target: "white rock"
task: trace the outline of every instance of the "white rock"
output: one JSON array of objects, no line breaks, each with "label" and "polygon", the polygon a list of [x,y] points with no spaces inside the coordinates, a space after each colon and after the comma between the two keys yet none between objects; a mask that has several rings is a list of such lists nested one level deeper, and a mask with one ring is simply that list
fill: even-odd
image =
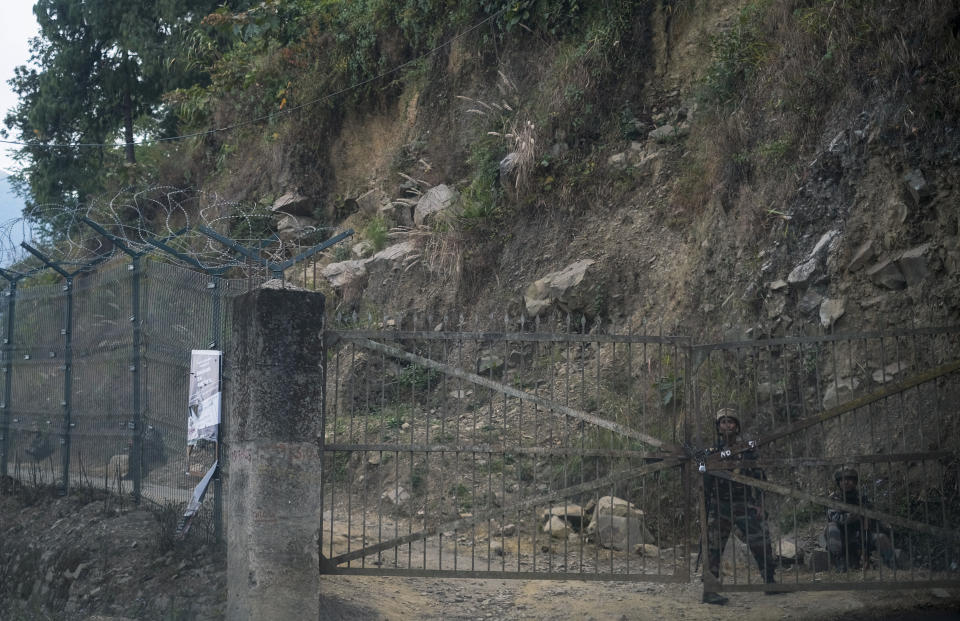
[{"label": "white rock", "polygon": [[825,299],[820,306],[819,313],[821,324],[824,328],[829,329],[845,312],[845,298],[835,298],[833,299]]},{"label": "white rock", "polygon": [[543,526],[543,532],[548,534],[555,538],[561,539],[565,539],[572,531],[567,522],[560,517],[553,515]]},{"label": "white rock", "polygon": [[410,498],[410,494],[401,486],[389,489],[382,494],[381,498],[395,505],[405,504]]},{"label": "white rock", "polygon": [[365,278],[367,274],[366,264],[367,260],[351,260],[342,262],[328,264],[321,271],[321,275],[328,280],[333,287],[339,288]]},{"label": "white rock", "polygon": [[817,258],[824,250],[828,248],[831,243],[840,233],[838,230],[832,230],[823,234],[808,256],[808,258]]},{"label": "white rock", "polygon": [[787,282],[791,285],[798,286],[802,286],[808,283],[818,266],[818,262],[817,258],[811,258],[796,266],[788,275]]},{"label": "white rock", "polygon": [[385,248],[370,258],[370,263],[374,263],[384,261],[388,262],[401,260],[416,251],[416,248],[411,241],[405,241]]},{"label": "white rock", "polygon": [[455,190],[443,184],[440,184],[429,189],[419,200],[414,211],[414,223],[418,226],[426,224],[431,220],[448,211],[459,197],[459,193]]}]

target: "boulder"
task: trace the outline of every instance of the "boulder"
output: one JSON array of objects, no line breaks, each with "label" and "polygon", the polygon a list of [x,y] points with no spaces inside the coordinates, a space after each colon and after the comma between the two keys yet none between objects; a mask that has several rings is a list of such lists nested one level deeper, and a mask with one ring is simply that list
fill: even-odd
[{"label": "boulder", "polygon": [[806,292],[799,300],[797,308],[801,314],[808,315],[818,309],[825,298],[818,292],[812,289]]},{"label": "boulder", "polygon": [[905,372],[910,366],[909,361],[899,361],[888,364],[884,367],[873,372],[872,377],[873,381],[880,384],[890,382],[894,380],[898,374]]},{"label": "boulder", "polygon": [[590,522],[585,531],[600,546],[617,550],[632,550],[637,544],[650,543],[655,540],[646,527],[644,512],[628,501],[614,496],[604,496],[586,506],[585,512],[590,518]]},{"label": "boulder", "polygon": [[400,243],[389,246],[374,255],[367,261],[371,266],[376,263],[381,262],[390,262],[401,261],[416,251],[415,245],[409,241],[405,241]]},{"label": "boulder", "polygon": [[826,251],[830,248],[835,239],[839,238],[840,232],[837,230],[832,230],[823,234],[808,256],[808,258],[818,258]]},{"label": "boulder", "polygon": [[404,504],[410,500],[410,494],[401,485],[396,487],[393,487],[384,492],[381,496],[382,499],[394,505],[400,505]]},{"label": "boulder", "polygon": [[773,295],[766,300],[767,319],[775,319],[783,314],[785,310],[787,300],[784,295]]},{"label": "boulder", "polygon": [[567,521],[575,530],[580,530],[583,523],[584,511],[581,506],[571,503],[567,503],[551,507],[540,512],[540,521],[546,522],[550,516],[557,516]]},{"label": "boulder", "polygon": [[655,142],[662,143],[672,142],[677,139],[678,135],[677,129],[673,125],[665,124],[649,132],[648,137]]},{"label": "boulder", "polygon": [[790,273],[787,278],[787,283],[795,287],[803,287],[807,285],[818,268],[819,263],[818,258],[814,257],[806,260],[802,263],[796,266]]},{"label": "boulder", "polygon": [[499,172],[501,180],[507,179],[514,171],[519,160],[519,154],[515,152],[510,152],[499,163]]},{"label": "boulder", "polygon": [[907,190],[916,205],[920,205],[926,202],[935,194],[935,187],[927,181],[922,172],[918,169],[914,169],[905,174],[903,179]]},{"label": "boulder", "polygon": [[361,259],[369,257],[373,253],[374,247],[372,243],[368,240],[363,240],[358,243],[353,245],[351,248],[351,254],[356,257]]},{"label": "boulder", "polygon": [[636,546],[654,541],[641,519],[636,517],[625,517],[604,513],[591,523],[587,530],[592,530],[591,534],[598,545],[605,548],[617,550],[631,550]]},{"label": "boulder", "polygon": [[389,198],[381,189],[375,188],[362,194],[355,199],[359,211],[367,215],[375,215],[385,206],[389,206]]},{"label": "boulder", "polygon": [[414,221],[415,225],[420,226],[425,225],[444,214],[448,213],[459,197],[459,193],[455,190],[443,184],[440,184],[429,189],[419,200],[414,210]]},{"label": "boulder", "polygon": [[879,262],[867,269],[866,274],[875,285],[892,290],[897,290],[906,288],[907,282],[896,262],[887,259]]},{"label": "boulder", "polygon": [[821,324],[825,329],[829,329],[845,312],[845,298],[837,298],[835,299],[825,299],[820,306],[819,314]]},{"label": "boulder", "polygon": [[586,259],[572,264],[560,271],[551,273],[529,285],[524,294],[524,299],[526,311],[529,316],[534,317],[555,306],[569,312],[584,311],[589,296],[584,283],[589,268],[595,264],[594,260]]},{"label": "boulder", "polygon": [[801,562],[803,555],[803,551],[797,547],[794,541],[784,538],[772,542],[773,554],[782,561]]},{"label": "boulder", "polygon": [[565,540],[572,531],[569,524],[562,518],[555,515],[551,515],[549,520],[547,520],[543,527],[543,532],[548,534],[552,537]]},{"label": "boulder", "polygon": [[284,213],[296,216],[311,216],[314,210],[314,205],[312,200],[299,194],[297,191],[288,191],[277,199],[269,209],[275,213]]},{"label": "boulder", "polygon": [[367,277],[366,260],[350,260],[341,262],[329,264],[321,269],[321,274],[334,288],[341,288],[355,284],[361,284],[363,280]]},{"label": "boulder", "polygon": [[907,286],[914,286],[920,283],[929,273],[928,260],[927,256],[930,250],[931,244],[927,243],[922,245],[908,250],[902,253],[896,262],[899,269],[905,280]]}]

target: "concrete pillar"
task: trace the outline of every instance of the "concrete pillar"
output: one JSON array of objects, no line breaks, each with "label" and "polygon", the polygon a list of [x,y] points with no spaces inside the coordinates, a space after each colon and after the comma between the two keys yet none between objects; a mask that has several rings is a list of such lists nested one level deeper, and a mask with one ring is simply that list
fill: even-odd
[{"label": "concrete pillar", "polygon": [[317,535],[321,523],[320,472],[317,437],[320,429],[320,410],[323,397],[323,335],[324,297],[316,293],[278,289],[259,289],[235,298],[231,381],[232,405],[225,421],[228,441],[227,483],[227,619],[281,621],[319,619],[319,581]]}]

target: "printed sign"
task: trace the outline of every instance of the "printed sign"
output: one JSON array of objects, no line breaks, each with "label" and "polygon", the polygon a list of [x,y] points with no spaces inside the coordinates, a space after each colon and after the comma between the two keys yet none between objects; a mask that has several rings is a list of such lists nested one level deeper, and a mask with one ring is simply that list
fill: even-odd
[{"label": "printed sign", "polygon": [[218,425],[221,419],[221,396],[220,383],[222,352],[215,350],[193,350],[191,354],[190,379],[188,410],[187,441],[188,446],[195,446],[202,442],[216,442]]}]

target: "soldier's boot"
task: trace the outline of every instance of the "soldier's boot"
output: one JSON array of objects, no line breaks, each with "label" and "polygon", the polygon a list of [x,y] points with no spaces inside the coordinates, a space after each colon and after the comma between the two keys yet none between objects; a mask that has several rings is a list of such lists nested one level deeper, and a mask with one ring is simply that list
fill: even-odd
[{"label": "soldier's boot", "polygon": [[777,587],[777,583],[772,565],[766,572],[764,583],[769,586],[767,586],[764,591],[765,595],[778,595],[787,593],[788,592]]},{"label": "soldier's boot", "polygon": [[729,600],[727,597],[723,596],[716,592],[704,591],[703,593],[702,602],[706,604],[719,605],[723,605],[727,604]]}]

